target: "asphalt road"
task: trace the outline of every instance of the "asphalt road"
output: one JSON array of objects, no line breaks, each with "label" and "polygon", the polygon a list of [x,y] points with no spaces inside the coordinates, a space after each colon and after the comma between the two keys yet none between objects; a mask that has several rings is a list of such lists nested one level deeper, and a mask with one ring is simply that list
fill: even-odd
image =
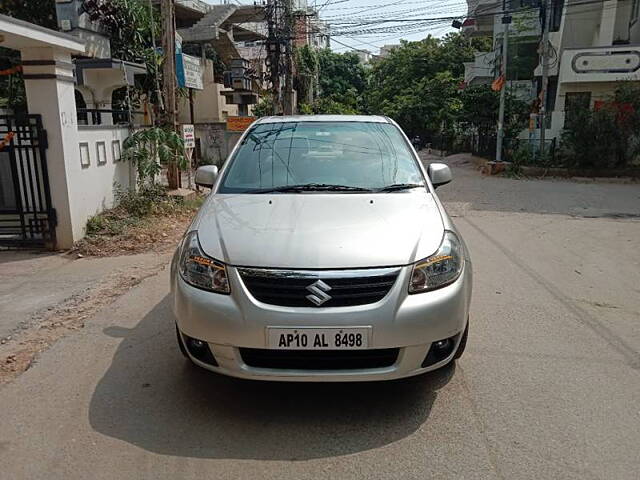
[{"label": "asphalt road", "polygon": [[0,478],[13,479],[362,479],[637,479],[640,475],[640,220],[640,186],[483,178],[463,165],[454,168],[455,182],[439,189],[471,250],[476,276],[468,352],[456,367],[404,381],[366,384],[277,384],[232,380],[187,366],[175,346],[173,321],[167,306],[167,271],[145,281],[86,323],[85,329],[60,341],[41,356],[37,364],[13,382],[0,389]]}]

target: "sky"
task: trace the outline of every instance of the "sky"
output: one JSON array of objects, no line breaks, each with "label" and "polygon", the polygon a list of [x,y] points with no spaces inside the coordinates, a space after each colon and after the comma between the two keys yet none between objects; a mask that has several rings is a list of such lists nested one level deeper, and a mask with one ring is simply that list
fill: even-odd
[{"label": "sky", "polygon": [[[331,25],[331,48],[338,53],[353,50],[367,50],[375,54],[382,45],[399,43],[401,39],[410,40],[419,40],[429,35],[440,37],[454,30],[448,17],[458,17],[463,18],[467,10],[466,0],[307,0],[310,6],[314,6],[319,10],[321,18]],[[236,4],[254,4],[253,0],[231,0]],[[211,4],[221,4],[224,0],[205,0]],[[403,20],[400,22],[389,22],[385,20]]]}]

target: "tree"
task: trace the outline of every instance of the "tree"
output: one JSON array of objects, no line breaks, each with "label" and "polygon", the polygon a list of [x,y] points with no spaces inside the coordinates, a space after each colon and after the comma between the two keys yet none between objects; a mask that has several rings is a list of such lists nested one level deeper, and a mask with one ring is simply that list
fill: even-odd
[{"label": "tree", "polygon": [[311,49],[301,49],[299,57],[303,69],[301,73],[311,75],[316,71],[318,78],[317,91],[312,104],[301,105],[300,110],[308,113],[347,114],[361,113],[363,107],[362,96],[366,86],[366,73],[355,54],[349,52],[340,54],[327,49],[321,50],[313,54]]},{"label": "tree", "polygon": [[316,50],[306,45],[295,49],[295,56],[294,54],[297,75],[295,85],[300,103],[313,103],[314,100],[318,93],[317,81],[319,73],[319,56]]},{"label": "tree", "polygon": [[[0,14],[6,15],[52,29],[57,29],[57,20],[55,6],[55,2],[51,0],[1,0],[0,5]],[[20,74],[0,76],[0,106],[12,108],[14,111],[26,109],[26,99],[24,83]],[[18,51],[0,47],[0,70],[11,68],[21,63],[20,55]]]},{"label": "tree", "polygon": [[6,15],[36,24],[51,29],[57,29],[57,19],[55,5],[56,2],[51,0],[3,0],[0,4],[0,14]]},{"label": "tree", "polygon": [[161,166],[171,167],[176,165],[185,170],[188,166],[184,153],[184,141],[172,128],[152,127],[146,129],[137,131],[125,139],[123,146],[122,158],[126,161],[130,161],[136,165],[138,183],[141,188],[149,183],[154,184],[156,176],[160,173]]},{"label": "tree", "polygon": [[364,68],[359,62],[358,56],[354,53],[350,52],[342,53],[335,53],[328,49],[323,49],[318,52],[319,74],[319,82],[320,92],[323,97],[329,97],[338,100],[346,96],[350,99],[363,93],[366,85]]},{"label": "tree", "polygon": [[[456,122],[461,129],[477,134],[480,138],[486,141],[491,138],[495,139],[497,132],[497,124],[499,113],[500,96],[499,92],[493,91],[489,85],[478,85],[465,88],[459,93],[460,107],[456,115]],[[505,103],[505,141],[508,151],[511,151],[511,146],[515,147],[514,142],[518,135],[526,124],[530,110],[530,106],[507,92]]]},{"label": "tree", "polygon": [[160,34],[159,14],[155,12],[153,19],[147,2],[142,0],[84,0],[83,6],[92,22],[96,22],[104,28],[109,37],[113,57],[134,62],[144,62],[150,54],[152,32],[158,38]]},{"label": "tree", "polygon": [[464,62],[471,61],[477,48],[487,47],[470,41],[458,33],[448,35],[441,39],[430,36],[420,41],[414,42],[403,41],[399,47],[392,50],[389,56],[374,63],[370,76],[366,97],[366,105],[369,112],[387,115],[395,119],[409,135],[419,135],[432,140],[436,137],[453,129],[457,111],[460,107],[457,90],[464,71]]},{"label": "tree", "polygon": [[403,89],[395,95],[381,101],[375,112],[392,118],[398,122],[409,136],[419,135],[432,139],[444,129],[449,129],[452,125],[455,118],[453,114],[459,107],[459,102],[456,94],[458,83],[449,71],[443,71],[430,78],[423,78],[417,81],[413,87]]},{"label": "tree", "polygon": [[133,107],[139,103],[141,94],[146,94],[153,104],[159,104],[158,93],[156,87],[156,76],[161,80],[161,70],[162,56],[153,49],[152,36],[159,38],[161,29],[160,24],[160,15],[157,9],[150,12],[147,0],[84,0],[83,6],[91,21],[99,24],[105,31],[109,38],[111,47],[111,53],[114,58],[145,64],[147,73],[130,93]]}]

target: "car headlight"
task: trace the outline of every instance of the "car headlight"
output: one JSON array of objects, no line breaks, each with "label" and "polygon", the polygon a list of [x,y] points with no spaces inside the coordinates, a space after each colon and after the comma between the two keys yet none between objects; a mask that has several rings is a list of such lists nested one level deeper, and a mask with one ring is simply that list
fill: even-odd
[{"label": "car headlight", "polygon": [[442,243],[435,254],[414,264],[413,270],[409,286],[409,293],[414,294],[434,290],[443,287],[452,283],[459,277],[463,269],[464,263],[464,257],[462,245],[456,234],[450,231],[445,231]]},{"label": "car headlight", "polygon": [[223,294],[230,294],[230,289],[225,265],[209,257],[203,253],[199,243],[197,231],[192,231],[186,235],[182,242],[179,266],[179,270],[183,279],[192,286],[206,290]]}]

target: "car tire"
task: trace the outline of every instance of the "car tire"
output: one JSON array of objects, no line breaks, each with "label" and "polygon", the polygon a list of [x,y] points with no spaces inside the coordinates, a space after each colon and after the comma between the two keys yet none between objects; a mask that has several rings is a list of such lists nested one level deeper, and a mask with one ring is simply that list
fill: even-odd
[{"label": "car tire", "polygon": [[178,328],[176,324],[176,332],[177,340],[179,347],[180,350],[182,354],[185,358],[189,358],[182,338]]},{"label": "car tire", "polygon": [[469,327],[469,321],[467,321],[467,325],[461,339],[457,350],[453,358],[454,361],[459,359],[463,354],[465,350],[467,342]]}]

